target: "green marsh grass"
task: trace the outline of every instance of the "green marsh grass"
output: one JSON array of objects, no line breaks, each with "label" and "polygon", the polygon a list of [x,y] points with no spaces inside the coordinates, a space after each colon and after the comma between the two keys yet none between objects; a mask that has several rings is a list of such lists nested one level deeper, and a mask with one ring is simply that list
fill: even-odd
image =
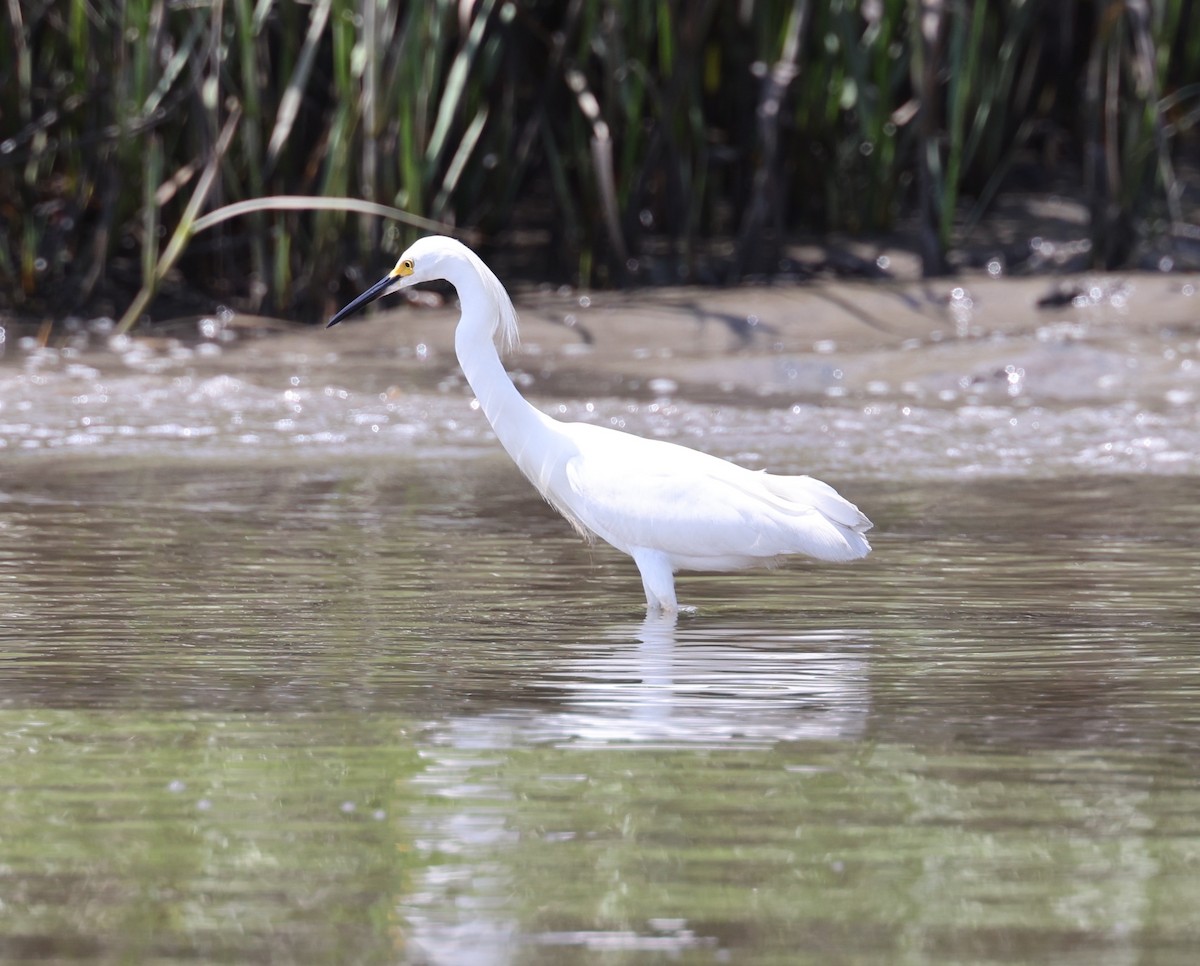
[{"label": "green marsh grass", "polygon": [[689,281],[726,282],[777,271],[791,237],[828,232],[881,232],[916,224],[931,272],[947,268],[954,249],[1006,188],[1017,165],[1035,159],[1046,184],[1082,184],[1090,205],[1094,263],[1112,268],[1135,257],[1133,242],[1150,240],[1165,250],[1196,237],[1194,173],[1200,103],[1200,5],[1186,0],[1106,0],[1065,4],[1044,0],[695,0],[435,0],[401,4],[379,0],[242,0],[189,4],[152,0],[51,0],[5,6],[0,44],[0,310],[40,318],[107,310],[129,329],[152,313],[164,283],[193,292],[199,304],[229,303],[257,312],[315,320],[420,233],[434,230],[466,235],[490,252],[522,250],[537,277],[591,285]]}]

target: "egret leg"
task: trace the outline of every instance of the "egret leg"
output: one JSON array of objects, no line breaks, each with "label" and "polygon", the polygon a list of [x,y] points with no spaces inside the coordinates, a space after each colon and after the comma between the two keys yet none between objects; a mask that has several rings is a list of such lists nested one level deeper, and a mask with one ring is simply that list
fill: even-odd
[{"label": "egret leg", "polygon": [[675,613],[678,609],[675,590],[673,570],[667,556],[660,551],[642,548],[636,548],[630,552],[641,574],[646,597],[648,613]]}]

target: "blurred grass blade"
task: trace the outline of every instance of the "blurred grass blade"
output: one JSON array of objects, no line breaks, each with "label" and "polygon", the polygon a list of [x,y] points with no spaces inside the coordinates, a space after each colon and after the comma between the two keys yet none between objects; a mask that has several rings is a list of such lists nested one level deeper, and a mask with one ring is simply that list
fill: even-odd
[{"label": "blurred grass blade", "polygon": [[33,84],[32,62],[19,0],[7,0],[7,4],[12,33],[12,42],[15,52],[17,84],[20,95],[17,100],[22,122],[27,125],[31,123],[33,114],[33,99],[31,95]]},{"label": "blurred grass blade", "polygon": [[466,40],[454,60],[440,94],[438,113],[426,152],[426,170],[433,170],[437,166],[445,147],[450,128],[459,111],[469,87],[471,66],[482,42],[495,0],[480,0],[475,7],[471,24]]},{"label": "blurred grass blade", "polygon": [[575,95],[577,105],[591,128],[590,148],[597,190],[601,205],[603,220],[610,242],[622,267],[629,258],[621,227],[613,160],[612,140],[610,128],[602,116],[598,100],[588,87],[585,75],[580,70],[570,70],[567,75],[567,84]]},{"label": "blurred grass blade", "polygon": [[142,263],[142,288],[155,286],[155,269],[158,258],[159,246],[159,218],[160,208],[157,197],[156,187],[162,180],[163,157],[161,139],[153,134],[148,138],[147,167],[143,185],[143,221],[141,259]]},{"label": "blurred grass blade", "polygon": [[158,261],[150,277],[145,282],[118,323],[114,331],[118,335],[126,333],[135,324],[150,302],[158,285],[180,256],[194,232],[194,223],[210,192],[215,183],[221,161],[231,142],[241,115],[239,108],[235,105],[218,136],[211,155],[166,249]]},{"label": "blurred grass blade", "polygon": [[595,133],[591,142],[591,150],[605,225],[609,239],[622,270],[629,257],[622,230],[617,198],[616,179],[613,166],[613,144],[607,126],[601,122],[595,127]]},{"label": "blurred grass blade", "polygon": [[259,0],[255,8],[253,15],[253,31],[255,36],[260,35],[264,24],[268,17],[274,4],[274,0]]},{"label": "blurred grass blade", "polygon": [[421,217],[400,209],[374,202],[370,202],[355,198],[319,196],[271,196],[265,198],[244,200],[224,206],[194,220],[191,230],[193,235],[213,227],[218,224],[241,216],[264,211],[340,211],[382,217],[407,224],[422,230],[474,239],[475,233],[457,229],[452,225]]},{"label": "blurred grass blade", "polygon": [[281,98],[275,124],[267,148],[266,167],[273,167],[291,132],[301,103],[304,88],[311,73],[319,42],[327,24],[333,0],[317,0],[311,10],[308,28],[296,67]]},{"label": "blurred grass blade", "polygon": [[448,207],[452,196],[483,131],[488,115],[487,108],[481,108],[463,135],[454,156],[449,164],[438,196],[433,207],[435,214],[443,213]]},{"label": "blurred grass blade", "polygon": [[158,83],[140,107],[141,116],[148,119],[158,111],[164,99],[191,61],[194,50],[205,29],[202,22],[198,21],[191,26],[180,45],[164,66],[162,75]]}]

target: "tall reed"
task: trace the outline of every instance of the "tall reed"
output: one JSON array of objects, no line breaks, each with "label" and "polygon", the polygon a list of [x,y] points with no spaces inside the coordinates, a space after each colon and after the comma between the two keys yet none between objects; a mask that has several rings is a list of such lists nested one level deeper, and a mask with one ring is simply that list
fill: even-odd
[{"label": "tall reed", "polygon": [[932,272],[1001,192],[1018,160],[1037,157],[1052,180],[1087,184],[1097,262],[1116,266],[1134,256],[1129,240],[1191,238],[1186,152],[1195,150],[1200,103],[1200,5],[1187,0],[1098,0],[1088,3],[1041,0],[741,0],[564,0],[441,0],[400,4],[379,0],[219,0],[210,4],[175,4],[162,0],[50,0],[42,5],[7,3],[0,59],[0,309],[51,316],[106,308],[135,325],[163,284],[258,311],[314,318],[336,300],[347,275],[373,274],[419,230],[470,231],[482,245],[537,253],[539,275],[591,284],[732,279],[776,270],[792,235],[833,230],[877,232],[916,221]]}]

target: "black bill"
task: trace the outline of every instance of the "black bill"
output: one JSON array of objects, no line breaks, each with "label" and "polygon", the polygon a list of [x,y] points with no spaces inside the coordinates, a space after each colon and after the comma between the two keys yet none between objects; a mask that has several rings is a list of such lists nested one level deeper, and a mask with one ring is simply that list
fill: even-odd
[{"label": "black bill", "polygon": [[327,328],[333,326],[390,291],[400,280],[390,274],[384,277],[345,306],[334,315],[327,324]]}]

